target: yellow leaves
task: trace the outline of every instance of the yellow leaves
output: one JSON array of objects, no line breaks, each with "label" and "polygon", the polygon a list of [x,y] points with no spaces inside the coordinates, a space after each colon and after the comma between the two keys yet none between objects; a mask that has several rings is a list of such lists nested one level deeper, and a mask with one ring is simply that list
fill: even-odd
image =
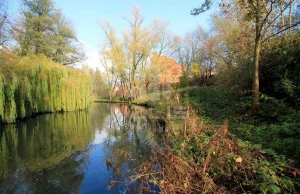
[{"label": "yellow leaves", "polygon": [[184,181],[184,188],[188,188],[189,184],[189,181],[187,177],[186,177]]},{"label": "yellow leaves", "polygon": [[201,75],[201,71],[200,66],[198,63],[193,63],[192,66],[192,70],[191,71],[193,75],[197,77]]},{"label": "yellow leaves", "polygon": [[241,157],[238,157],[238,159],[237,157],[235,161],[238,163],[241,163],[243,160]]},{"label": "yellow leaves", "polygon": [[181,147],[184,148],[185,146],[185,142],[184,140],[181,144]]}]

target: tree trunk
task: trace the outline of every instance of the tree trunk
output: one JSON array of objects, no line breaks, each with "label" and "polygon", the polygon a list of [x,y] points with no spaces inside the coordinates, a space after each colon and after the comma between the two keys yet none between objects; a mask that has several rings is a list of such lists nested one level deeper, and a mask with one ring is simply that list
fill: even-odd
[{"label": "tree trunk", "polygon": [[253,94],[252,100],[251,111],[250,109],[251,114],[255,114],[257,111],[259,103],[259,63],[261,48],[261,22],[260,24],[261,16],[261,0],[257,0],[256,3],[256,20],[255,24],[256,28],[256,35],[254,53],[254,58],[253,62],[254,68],[253,81],[252,96]]},{"label": "tree trunk", "polygon": [[[285,22],[284,13],[283,6],[283,2],[280,2],[279,7],[280,7],[281,21],[282,25],[281,29],[283,30],[285,27]],[[285,33],[282,34],[285,35]]]},{"label": "tree trunk", "polygon": [[293,32],[292,31],[291,25],[292,26],[293,25],[292,22],[292,16],[293,6],[293,2],[292,0],[290,4],[289,17],[289,25],[290,29],[289,27],[289,33]]},{"label": "tree trunk", "polygon": [[125,101],[125,93],[126,91],[125,86],[123,81],[121,81],[122,95],[122,101]]},{"label": "tree trunk", "polygon": [[112,102],[112,91],[110,89],[109,96],[109,101]]},{"label": "tree trunk", "polygon": [[253,83],[252,96],[253,94],[251,109],[251,114],[255,114],[257,110],[259,103],[259,62],[261,47],[261,37],[259,36],[255,41],[254,61],[254,68]]}]

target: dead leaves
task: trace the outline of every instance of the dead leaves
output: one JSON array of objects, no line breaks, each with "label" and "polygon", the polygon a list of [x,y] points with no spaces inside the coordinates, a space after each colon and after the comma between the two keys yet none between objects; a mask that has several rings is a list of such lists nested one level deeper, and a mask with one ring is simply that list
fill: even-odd
[{"label": "dead leaves", "polygon": [[241,163],[243,160],[241,157],[238,157],[238,159],[237,157],[235,161],[238,163]]}]

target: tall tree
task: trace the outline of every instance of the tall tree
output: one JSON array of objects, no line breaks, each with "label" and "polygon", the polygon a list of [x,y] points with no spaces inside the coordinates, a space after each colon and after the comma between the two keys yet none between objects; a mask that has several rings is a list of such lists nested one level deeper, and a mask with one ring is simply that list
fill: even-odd
[{"label": "tall tree", "polygon": [[138,84],[139,80],[137,79],[140,68],[142,69],[148,57],[149,57],[154,46],[155,40],[151,33],[147,28],[144,24],[143,26],[144,20],[140,7],[134,6],[131,13],[130,17],[125,18],[129,25],[129,28],[123,33],[124,37],[124,46],[126,50],[126,53],[128,57],[128,64],[129,64],[128,68],[129,72],[128,77],[128,83],[127,87],[131,98],[135,98],[139,95],[138,92]]},{"label": "tall tree", "polygon": [[[270,0],[246,0],[248,1],[240,0],[233,0],[232,4],[227,4],[220,2],[219,6],[223,8],[226,11],[239,10],[243,10],[245,18],[250,24],[254,26],[255,30],[255,36],[253,58],[253,83],[252,92],[253,96],[252,98],[251,113],[255,114],[258,108],[259,100],[259,70],[260,68],[259,63],[262,46],[264,40],[268,39],[300,23],[300,21],[293,24],[290,20],[288,28],[278,31],[275,25],[274,25],[283,12],[290,7],[290,10],[293,8],[289,6],[293,5],[294,0],[286,0],[284,4],[282,1]],[[213,3],[214,2],[210,0],[206,0],[199,8],[194,8],[191,12],[192,15],[197,15],[203,12],[209,10]],[[291,10],[289,15],[292,15]],[[230,6],[233,4],[235,6]],[[291,18],[291,16],[288,17]]]},{"label": "tall tree", "polygon": [[118,84],[123,86],[126,78],[124,75],[125,75],[125,62],[126,60],[123,48],[122,47],[120,40],[117,38],[114,27],[107,21],[103,21],[100,25],[107,38],[102,47],[101,54],[102,55],[101,62],[106,74],[106,79],[109,89],[109,96],[110,100],[112,99],[113,95],[114,92],[117,87]]},{"label": "tall tree", "polygon": [[153,60],[149,60],[154,53],[159,56],[163,55],[166,56],[170,56],[174,53],[173,49],[176,45],[176,41],[174,41],[174,36],[167,30],[168,22],[155,20],[148,26],[144,25],[144,20],[140,8],[135,5],[129,16],[124,19],[128,22],[128,27],[122,34],[122,36],[118,37],[112,25],[108,22],[102,22],[101,27],[106,37],[101,53],[102,57],[102,63],[108,78],[106,81],[113,92],[118,84],[122,88],[126,88],[128,98],[132,99],[142,95],[149,88],[149,84],[153,81],[154,73],[155,72],[150,70]]},{"label": "tall tree", "polygon": [[84,56],[83,52],[81,51],[80,46],[73,28],[70,23],[63,15],[60,10],[56,9],[53,0],[29,0],[24,2],[24,7],[22,12],[22,16],[18,24],[14,28],[14,38],[19,44],[20,49],[19,54],[22,55],[27,55],[28,53],[32,53],[37,54],[42,53],[53,60],[62,64],[67,65],[74,64],[83,60]]}]

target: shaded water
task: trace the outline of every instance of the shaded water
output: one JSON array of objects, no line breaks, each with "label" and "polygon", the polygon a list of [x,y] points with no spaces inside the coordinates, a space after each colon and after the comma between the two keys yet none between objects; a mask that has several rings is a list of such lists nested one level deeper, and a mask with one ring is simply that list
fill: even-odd
[{"label": "shaded water", "polygon": [[94,103],[91,110],[62,113],[58,113],[43,115],[20,122],[16,124],[1,126],[0,133],[0,193],[120,193],[126,189],[124,182],[134,171],[151,153],[152,145],[158,143],[158,138],[151,132],[160,127],[149,119],[148,110],[142,107],[128,107],[127,105],[115,104],[100,104]]}]

